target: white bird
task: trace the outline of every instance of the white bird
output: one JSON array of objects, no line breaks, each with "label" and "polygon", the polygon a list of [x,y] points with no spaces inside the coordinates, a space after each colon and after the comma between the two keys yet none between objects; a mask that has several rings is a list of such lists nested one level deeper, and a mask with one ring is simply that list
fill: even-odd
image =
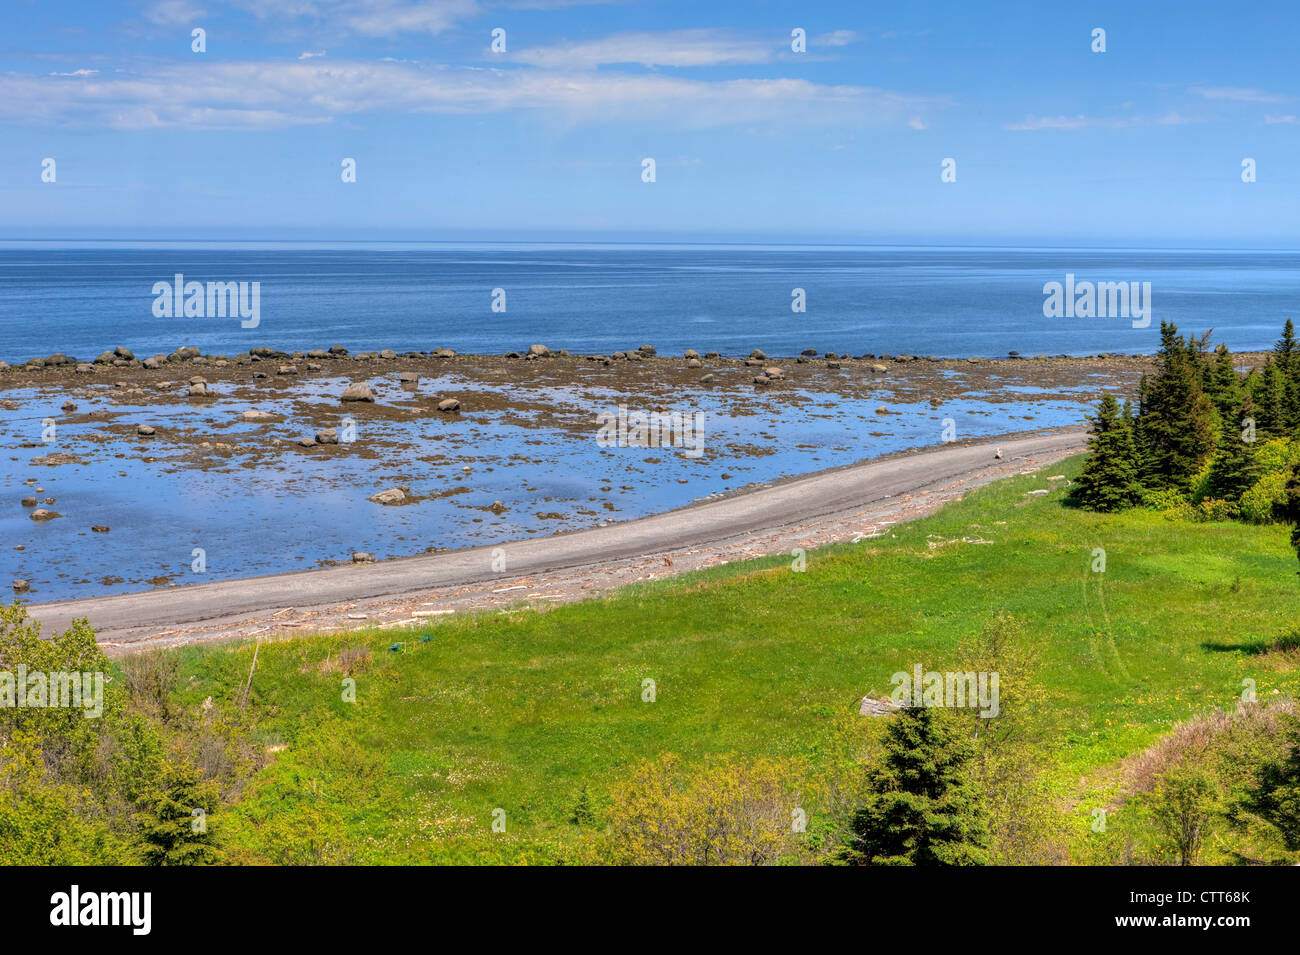
[{"label": "white bird", "polygon": [[995,459],[1002,459],[1003,456],[1000,448],[995,450]]}]

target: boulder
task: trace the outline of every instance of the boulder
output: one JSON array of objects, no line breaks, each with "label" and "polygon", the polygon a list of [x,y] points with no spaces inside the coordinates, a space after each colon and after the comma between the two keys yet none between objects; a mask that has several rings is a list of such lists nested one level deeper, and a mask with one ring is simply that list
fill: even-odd
[{"label": "boulder", "polygon": [[352,563],[371,563],[375,562],[375,558],[373,554],[365,552],[354,552],[352,555]]},{"label": "boulder", "polygon": [[697,369],[702,367],[702,362],[697,358],[690,358],[686,360],[686,367],[692,369]]},{"label": "boulder", "polygon": [[14,579],[12,586],[15,593],[24,593],[30,590],[30,581],[25,579]]},{"label": "boulder", "polygon": [[528,355],[536,357],[544,357],[549,356],[550,352],[549,348],[547,346],[540,344],[534,344],[529,347],[528,351]]},{"label": "boulder", "polygon": [[314,438],[308,437],[298,441],[299,446],[306,448],[314,447],[318,444]]},{"label": "boulder", "polygon": [[784,378],[784,373],[782,368],[775,366],[764,368],[763,374],[770,378],[776,379],[777,378]]},{"label": "boulder", "polygon": [[751,353],[749,357],[752,359],[763,360],[767,357],[764,352],[758,349],[754,349]]},{"label": "boulder", "polygon": [[123,359],[129,361],[134,360],[135,356],[131,350],[122,346],[119,346],[114,349],[114,353],[117,358]]},{"label": "boulder", "polygon": [[378,492],[367,499],[372,502],[384,505],[398,505],[408,503],[410,499],[407,489],[394,487]]},{"label": "boulder", "polygon": [[35,508],[38,503],[37,498],[30,496],[22,499],[20,504],[24,507]]},{"label": "boulder", "polygon": [[92,532],[97,533],[109,533],[111,528],[107,525],[95,525],[91,527]]},{"label": "boulder", "polygon": [[316,443],[323,445],[328,444],[337,445],[339,442],[337,430],[332,428],[318,430],[315,436]]},{"label": "boulder", "polygon": [[156,434],[156,430],[154,427],[146,425],[138,425],[137,432],[138,436],[143,437],[151,437]]},{"label": "boulder", "polygon": [[187,392],[190,397],[200,397],[208,395],[206,384],[200,383],[196,383],[188,386]]},{"label": "boulder", "polygon": [[47,521],[58,518],[62,516],[56,512],[43,508],[37,508],[31,512],[29,516],[32,521]]},{"label": "boulder", "polygon": [[62,411],[69,414],[76,412],[77,406],[73,401],[65,401],[61,406]]},{"label": "boulder", "polygon": [[347,348],[339,345],[335,345],[330,347],[328,350],[330,354],[338,357],[347,356],[349,353]]},{"label": "boulder", "polygon": [[277,375],[283,376],[298,375],[298,370],[296,366],[285,364],[287,365],[280,365],[277,370]]},{"label": "boulder", "polygon": [[455,398],[446,398],[439,402],[437,407],[440,412],[446,413],[459,411],[461,406],[459,399]]},{"label": "boulder", "polygon": [[379,358],[386,360],[394,360],[398,357],[395,351],[391,349],[384,349],[379,352]]},{"label": "boulder", "polygon": [[[93,365],[86,363],[78,363],[74,369],[74,373],[79,374],[92,374],[94,371]],[[5,363],[0,362],[0,371],[2,371],[8,367]]]},{"label": "boulder", "polygon": [[242,413],[241,418],[246,421],[260,421],[273,419],[276,415],[259,410],[253,409]]},{"label": "boulder", "polygon": [[684,353],[684,358],[688,360],[696,359],[700,359],[700,355],[697,350],[691,349],[687,349]]},{"label": "boulder", "polygon": [[340,400],[346,402],[374,402],[375,398],[372,390],[368,384],[364,382],[354,382],[347,387],[340,397]]},{"label": "boulder", "polygon": [[111,364],[117,356],[113,351],[105,351],[98,356],[94,361],[95,364]]},{"label": "boulder", "polygon": [[873,373],[882,374],[887,372],[887,368],[884,364],[875,363],[870,366],[870,369]]}]

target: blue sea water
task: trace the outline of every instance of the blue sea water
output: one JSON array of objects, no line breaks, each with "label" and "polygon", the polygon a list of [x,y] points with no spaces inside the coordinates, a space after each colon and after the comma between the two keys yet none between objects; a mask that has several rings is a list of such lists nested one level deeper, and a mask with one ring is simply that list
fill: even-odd
[{"label": "blue sea water", "polygon": [[[537,342],[577,351],[608,352],[652,343],[664,354],[690,348],[740,355],[756,347],[783,357],[803,350],[954,357],[1154,351],[1162,317],[1193,333],[1214,329],[1216,339],[1239,351],[1270,347],[1286,318],[1300,312],[1300,252],[766,246],[326,244],[311,245],[190,243],[0,243],[0,359],[12,362],[60,351],[85,360],[120,344],[146,355],[190,344],[208,353],[233,354],[261,344],[286,350],[343,345],[354,351],[387,348],[404,351],[449,347],[464,352],[503,353]],[[1122,318],[1044,318],[1044,285],[1068,274],[1080,281],[1151,282],[1153,321],[1143,329]],[[261,282],[260,325],[246,330],[236,318],[155,318],[153,286],[179,273],[188,281]],[[806,313],[790,309],[794,288],[806,290]],[[493,289],[505,290],[505,312],[492,310]]]}]

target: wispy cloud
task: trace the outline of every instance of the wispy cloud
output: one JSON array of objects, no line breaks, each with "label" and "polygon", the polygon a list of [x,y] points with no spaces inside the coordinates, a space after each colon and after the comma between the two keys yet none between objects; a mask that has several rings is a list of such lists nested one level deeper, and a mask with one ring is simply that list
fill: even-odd
[{"label": "wispy cloud", "polygon": [[1288,97],[1253,88],[1225,87],[1193,87],[1190,92],[1209,100],[1260,103],[1277,103],[1285,101]]},{"label": "wispy cloud", "polygon": [[69,77],[14,73],[0,74],[0,117],[35,123],[73,122],[122,128],[190,127],[199,128],[260,128],[329,122],[338,117],[366,113],[479,113],[521,109],[553,112],[566,123],[616,119],[658,120],[686,127],[712,127],[773,120],[806,124],[861,125],[901,124],[927,109],[947,105],[941,100],[870,87],[821,85],[802,79],[740,79],[704,81],[652,74],[557,72],[528,68],[492,69],[431,66],[406,62],[292,61],[161,65],[152,71]]},{"label": "wispy cloud", "polygon": [[1293,124],[1297,122],[1297,115],[1289,114],[1269,114],[1264,116],[1264,122],[1269,125],[1282,124]]},{"label": "wispy cloud", "polygon": [[1157,117],[1130,116],[1124,117],[1091,117],[1080,114],[1073,116],[1060,115],[1039,117],[1031,116],[1022,121],[1003,125],[1007,131],[1077,130],[1091,128],[1100,129],[1121,129],[1155,125],[1165,126],[1184,125],[1193,121],[1176,112],[1170,112]]},{"label": "wispy cloud", "polygon": [[193,0],[151,0],[144,9],[146,19],[160,25],[190,24],[221,7],[240,10],[263,20],[305,23],[335,32],[352,33],[370,37],[390,37],[407,33],[440,33],[478,14],[481,10],[478,0],[208,0],[203,7]]},{"label": "wispy cloud", "polygon": [[590,41],[528,48],[511,55],[511,59],[537,66],[558,69],[589,69],[609,65],[638,65],[646,67],[692,67],[764,63],[774,60],[782,47],[777,42],[730,36],[708,29],[687,29],[674,31],[620,33]]}]

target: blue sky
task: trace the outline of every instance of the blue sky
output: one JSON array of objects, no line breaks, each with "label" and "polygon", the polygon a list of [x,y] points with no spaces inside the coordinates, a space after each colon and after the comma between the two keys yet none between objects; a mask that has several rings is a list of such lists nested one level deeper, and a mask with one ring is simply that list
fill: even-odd
[{"label": "blue sky", "polygon": [[[665,0],[8,0],[0,8],[0,237],[266,237],[440,239],[602,238],[915,243],[1167,244],[1300,248],[1300,9],[1293,3],[1061,3],[671,2]],[[341,183],[340,162],[357,160],[357,183]],[[941,183],[941,161],[956,159],[957,182]],[[57,182],[40,181],[45,157],[56,159]],[[791,51],[794,28],[806,30],[807,53]],[[190,50],[194,28],[206,30],[206,53]],[[641,182],[645,157],[655,158],[657,182]],[[1256,161],[1257,182],[1241,182],[1241,162]],[[506,53],[490,50],[494,28],[505,29]],[[1106,53],[1091,52],[1096,27],[1106,30]]]}]

